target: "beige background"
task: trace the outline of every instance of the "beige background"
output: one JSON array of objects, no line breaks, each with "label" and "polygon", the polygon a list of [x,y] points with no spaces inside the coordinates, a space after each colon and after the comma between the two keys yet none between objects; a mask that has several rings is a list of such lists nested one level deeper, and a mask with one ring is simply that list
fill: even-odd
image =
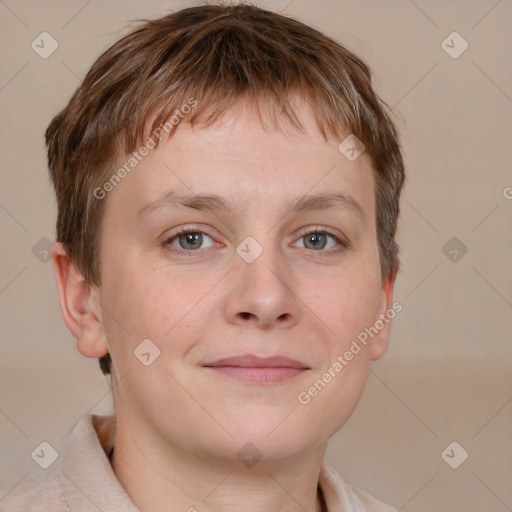
[{"label": "beige background", "polygon": [[[511,248],[512,188],[511,126],[512,108],[512,4],[511,0],[451,1],[338,1],[264,0],[259,5],[294,16],[333,36],[364,58],[374,71],[377,91],[394,108],[403,143],[408,176],[403,198],[399,238],[403,268],[397,280],[395,298],[405,306],[394,322],[388,354],[373,366],[367,388],[356,412],[330,443],[327,456],[345,479],[402,510],[413,512],[464,510],[505,512],[512,509],[512,380],[511,365],[512,291]],[[40,261],[31,250],[44,237],[53,239],[56,207],[46,168],[43,133],[51,118],[63,107],[96,57],[119,37],[128,20],[140,17],[156,17],[194,2],[174,1],[0,1],[0,44],[1,169],[0,221],[3,245],[0,280],[2,355],[0,362],[0,487],[4,488],[33,479],[43,472],[29,456],[42,440],[62,450],[75,423],[86,413],[107,414],[113,412],[108,383],[95,360],[81,357],[61,317],[51,263]],[[447,466],[440,454],[453,440],[469,451],[469,457],[457,470]],[[59,49],[47,59],[40,58],[30,44],[44,30],[58,40]],[[470,44],[458,59],[450,58],[440,43],[455,30]],[[441,249],[454,235],[469,249],[458,262],[451,262]]]}]

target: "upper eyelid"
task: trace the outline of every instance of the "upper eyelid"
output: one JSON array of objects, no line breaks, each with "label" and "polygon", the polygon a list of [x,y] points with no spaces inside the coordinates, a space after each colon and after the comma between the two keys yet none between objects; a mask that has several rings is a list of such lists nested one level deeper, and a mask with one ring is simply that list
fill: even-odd
[{"label": "upper eyelid", "polygon": [[[166,237],[167,239],[174,238],[182,234],[191,233],[189,232],[205,234],[211,238],[214,238],[208,232],[200,228],[197,228],[193,226],[187,226],[183,227],[180,227],[173,235]],[[328,228],[322,226],[318,226],[308,228],[304,228],[301,232],[301,236],[304,236],[308,234],[313,233],[319,232],[339,238],[339,236],[334,233]]]}]

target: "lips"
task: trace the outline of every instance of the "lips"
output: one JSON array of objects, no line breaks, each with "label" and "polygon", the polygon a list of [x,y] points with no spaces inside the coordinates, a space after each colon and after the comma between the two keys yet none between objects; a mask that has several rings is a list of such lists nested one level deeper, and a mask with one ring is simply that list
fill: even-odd
[{"label": "lips", "polygon": [[310,369],[308,366],[296,360],[283,356],[260,357],[252,354],[224,358],[204,364],[205,367],[234,367],[257,368],[285,368],[306,369]]},{"label": "lips", "polygon": [[283,382],[306,373],[310,368],[306,365],[296,360],[283,356],[261,357],[250,354],[224,358],[202,365],[220,377],[226,377],[247,383],[260,385],[275,384]]}]

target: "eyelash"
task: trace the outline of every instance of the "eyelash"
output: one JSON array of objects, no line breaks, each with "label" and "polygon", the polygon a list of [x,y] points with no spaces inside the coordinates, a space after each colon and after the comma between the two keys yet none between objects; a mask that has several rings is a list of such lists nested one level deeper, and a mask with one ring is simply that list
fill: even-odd
[{"label": "eyelash", "polygon": [[[179,255],[191,257],[208,249],[200,249],[189,251],[171,246],[172,242],[182,235],[190,233],[199,233],[205,235],[214,240],[208,233],[196,228],[188,226],[183,226],[176,233],[162,242],[162,246],[166,249]],[[315,234],[320,233],[328,236],[335,240],[339,245],[339,247],[335,249],[331,249],[326,251],[322,250],[317,251],[311,250],[311,252],[317,252],[332,255],[347,249],[351,248],[350,242],[340,238],[330,232],[325,228],[316,226],[316,228],[310,229],[302,233],[299,239],[303,238],[311,234]]]}]

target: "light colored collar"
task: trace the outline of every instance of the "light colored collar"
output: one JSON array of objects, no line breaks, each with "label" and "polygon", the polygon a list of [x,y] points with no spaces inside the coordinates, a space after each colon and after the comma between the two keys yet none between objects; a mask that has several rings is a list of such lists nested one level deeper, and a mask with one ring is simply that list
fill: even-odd
[{"label": "light colored collar", "polygon": [[63,475],[62,483],[64,487],[64,491],[71,510],[90,510],[98,509],[104,512],[140,512],[134,505],[114,473],[107,455],[114,444],[115,434],[115,415],[104,416],[89,414],[78,423],[73,432],[65,451],[61,458],[59,468]]},{"label": "light colored collar", "polygon": [[[134,505],[114,473],[108,457],[114,445],[115,437],[115,415],[100,415],[88,414],[77,425],[60,460],[59,468],[62,473],[62,484],[64,488],[65,496],[72,510],[95,510],[95,507],[104,512],[140,512]],[[319,475],[319,485],[323,494],[328,512],[344,512],[343,497],[339,495],[343,487],[343,482],[332,466],[324,460]]]}]

